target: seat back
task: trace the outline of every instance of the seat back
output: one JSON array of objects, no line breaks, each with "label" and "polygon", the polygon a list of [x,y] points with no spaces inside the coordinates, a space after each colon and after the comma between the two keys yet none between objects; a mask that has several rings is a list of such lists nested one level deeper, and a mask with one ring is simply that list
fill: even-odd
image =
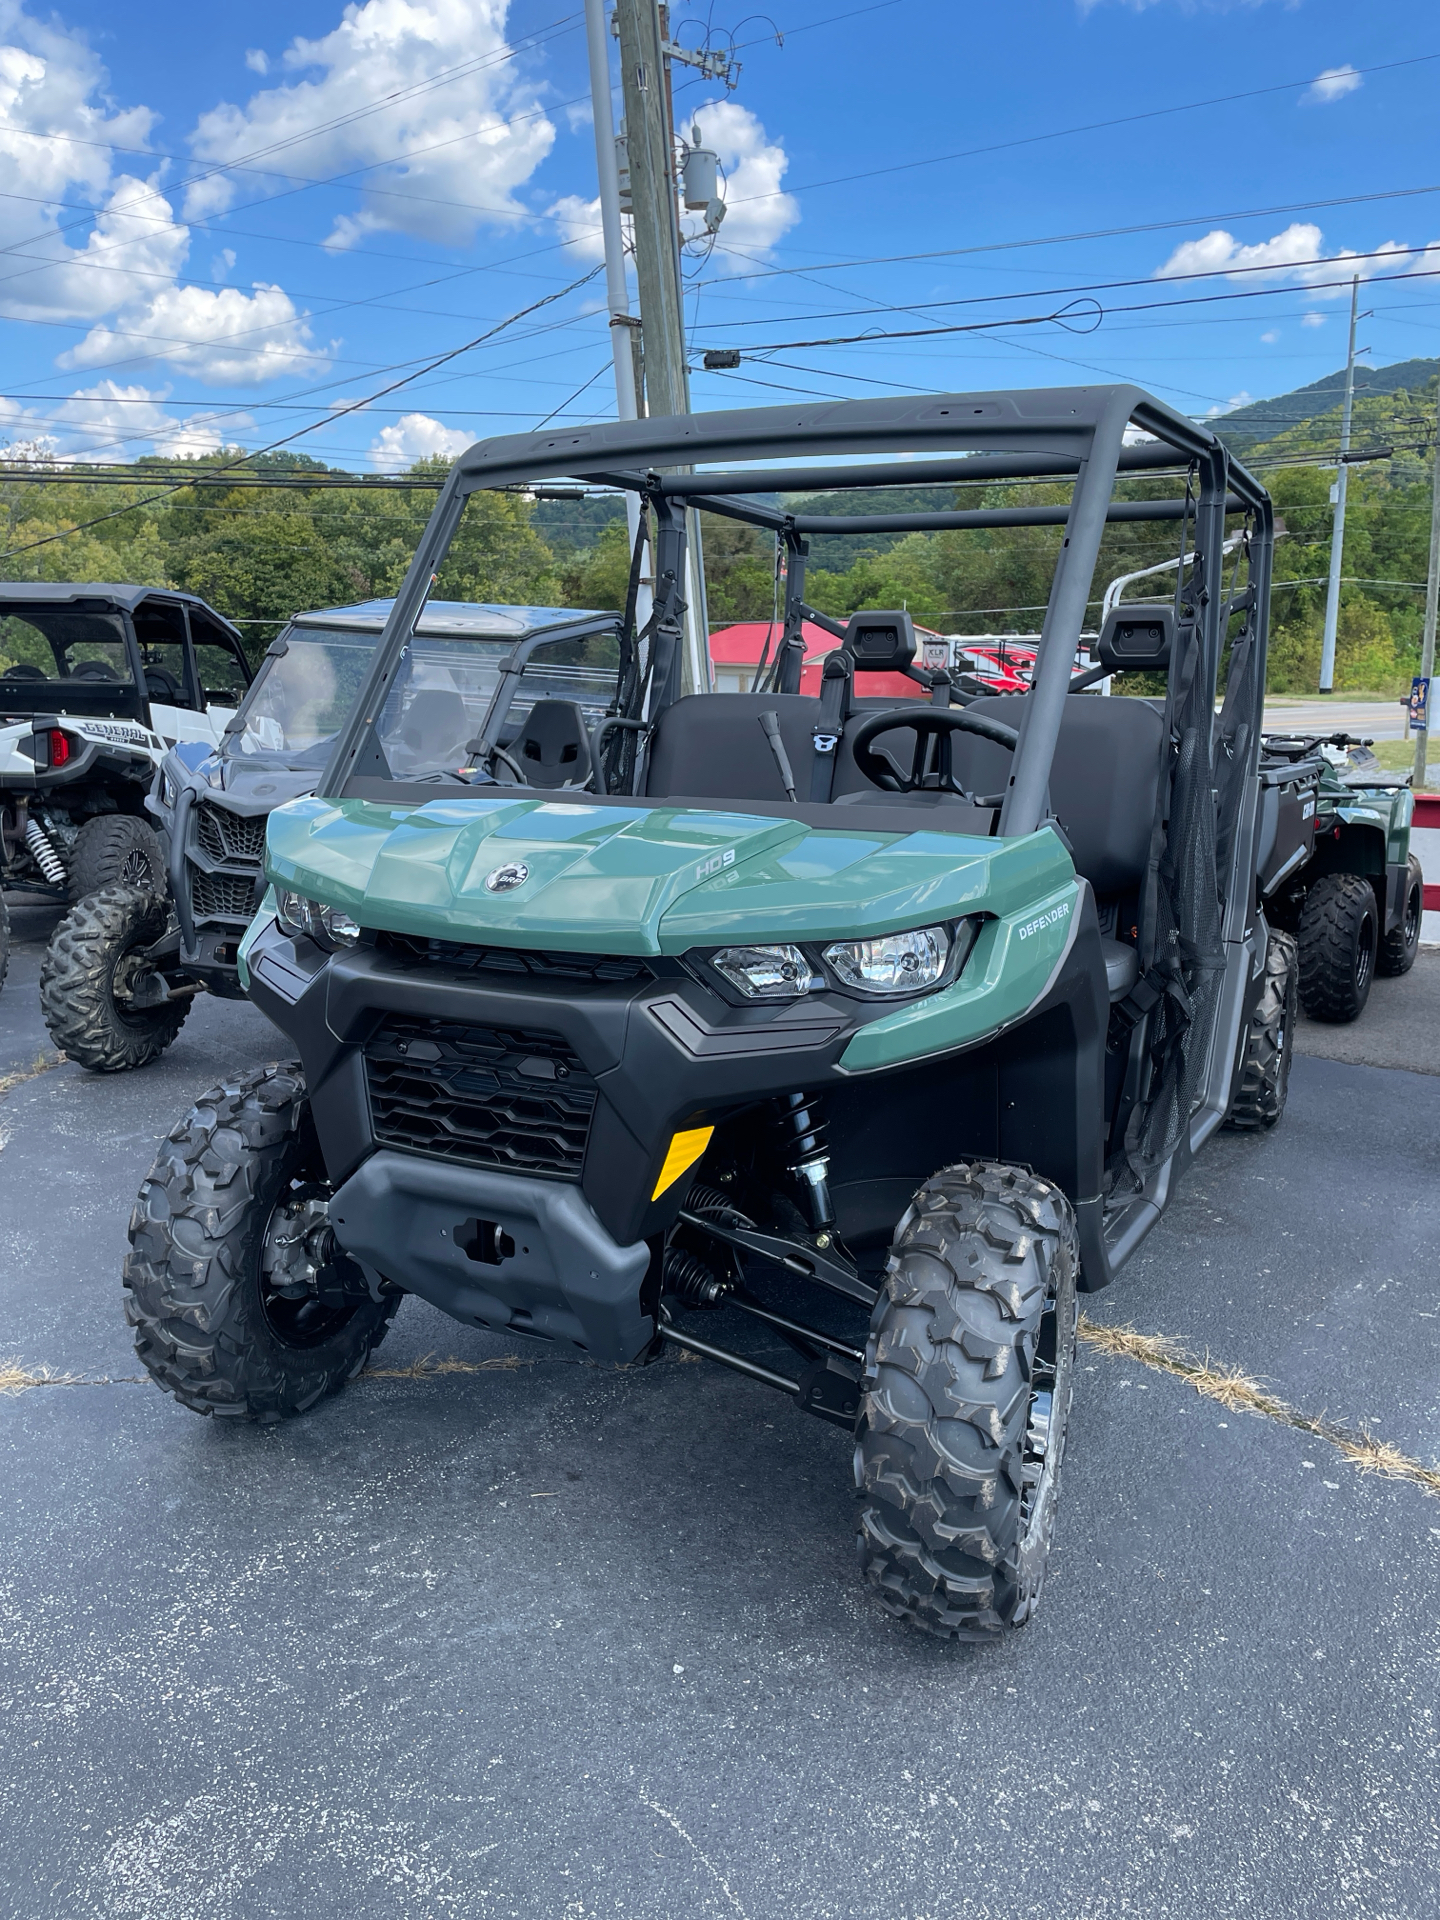
[{"label": "seat back", "polygon": [[529,785],[542,788],[581,787],[588,781],[593,762],[584,712],[577,702],[545,697],[534,702],[507,750],[524,774]]},{"label": "seat back", "polygon": [[444,688],[421,688],[412,694],[395,737],[386,745],[393,771],[399,774],[410,771],[431,770],[443,765],[458,765],[464,760],[473,726],[460,693]]},{"label": "seat back", "polygon": [[800,799],[809,797],[813,751],[813,730],[819,718],[819,702],[803,695],[724,693],[685,696],[663,711],[656,725],[647,766],[646,794],[653,797],[681,796],[730,800],[787,800],[777,761],[760,722],[761,714],[774,712]]},{"label": "seat back", "polygon": [[[1089,880],[1100,901],[1138,890],[1146,870],[1158,799],[1164,732],[1163,714],[1155,704],[1140,698],[1072,694],[1066,698],[1050,779],[1051,806],[1072,845],[1076,871]],[[1001,792],[1008,781],[1013,757],[1008,750],[976,737],[960,735],[953,747],[957,777],[973,792]],[[1018,728],[1028,695],[998,695],[978,697],[966,710]]]}]

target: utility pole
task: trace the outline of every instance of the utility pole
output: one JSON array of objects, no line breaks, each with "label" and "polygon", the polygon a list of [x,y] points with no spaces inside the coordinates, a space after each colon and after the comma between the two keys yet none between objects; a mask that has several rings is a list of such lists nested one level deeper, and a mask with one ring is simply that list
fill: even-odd
[{"label": "utility pole", "polygon": [[1353,278],[1347,365],[1340,442],[1340,462],[1333,494],[1334,505],[1329,576],[1319,681],[1319,692],[1329,694],[1333,686],[1348,482],[1348,465],[1353,405],[1359,275]]},{"label": "utility pole", "polygon": [[[1437,622],[1437,611],[1440,607],[1440,383],[1437,383],[1436,432],[1432,473],[1432,514],[1420,674],[1428,683],[1434,671]],[[1427,687],[1426,712],[1427,730],[1417,732],[1412,786],[1418,791],[1423,787],[1426,775],[1428,725],[1431,709]]]},{"label": "utility pole", "polygon": [[[687,414],[690,409],[680,265],[680,237],[673,132],[670,119],[667,50],[657,0],[616,0],[626,147],[644,358],[645,408],[648,415]],[[687,511],[688,555],[686,634],[681,685],[686,692],[708,691],[710,680],[698,514]]]},{"label": "utility pole", "polygon": [[[634,337],[640,323],[630,315],[612,104],[607,27],[603,0],[584,0],[602,228],[606,269],[606,286],[618,420],[634,420],[640,416]],[[640,509],[638,498],[627,490],[625,497],[629,546],[633,552],[639,529]],[[637,601],[637,624],[643,626],[651,611],[650,587],[642,585]]]}]

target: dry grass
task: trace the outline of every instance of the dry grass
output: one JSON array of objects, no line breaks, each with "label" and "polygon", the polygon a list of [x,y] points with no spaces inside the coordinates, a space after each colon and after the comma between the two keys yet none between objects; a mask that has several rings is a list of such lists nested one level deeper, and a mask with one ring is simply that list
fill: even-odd
[{"label": "dry grass", "polygon": [[114,1384],[144,1384],[143,1376],[106,1377],[61,1373],[47,1367],[27,1368],[17,1357],[0,1358],[0,1396],[15,1395],[30,1389],[52,1387],[106,1386]]},{"label": "dry grass", "polygon": [[407,1367],[399,1368],[366,1367],[361,1378],[400,1380],[416,1380],[447,1375],[462,1375],[501,1370],[510,1371],[537,1364],[536,1359],[513,1355],[472,1362],[462,1360],[453,1356],[437,1360],[432,1353],[418,1358]]},{"label": "dry grass", "polygon": [[62,1053],[41,1051],[29,1066],[14,1069],[0,1075],[0,1095],[5,1094],[17,1087],[63,1064],[67,1057]]},{"label": "dry grass", "polygon": [[1174,1340],[1161,1336],[1143,1334],[1133,1328],[1096,1323],[1082,1315],[1078,1337],[1095,1351],[1136,1362],[1186,1381],[1194,1390],[1231,1410],[1267,1418],[1328,1443],[1359,1470],[1409,1482],[1434,1497],[1440,1497],[1440,1470],[1406,1455],[1391,1443],[1377,1438],[1362,1428],[1350,1428],[1294,1408],[1238,1368],[1216,1366],[1209,1358],[1199,1359]]}]

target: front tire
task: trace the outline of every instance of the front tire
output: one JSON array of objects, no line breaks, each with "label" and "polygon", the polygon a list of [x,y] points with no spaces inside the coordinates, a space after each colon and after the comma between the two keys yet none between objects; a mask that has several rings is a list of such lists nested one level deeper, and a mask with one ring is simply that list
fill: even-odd
[{"label": "front tire", "polygon": [[131,1249],[125,1263],[126,1310],[141,1361],[159,1385],[197,1413],[269,1423],[301,1413],[338,1391],[359,1372],[383,1337],[402,1297],[399,1291],[375,1301],[354,1264],[337,1255],[328,1265],[297,1251],[300,1233],[325,1232],[322,1212],[308,1220],[324,1176],[300,1070],[293,1064],[267,1067],[209,1091],[171,1131],[141,1189],[129,1225]]},{"label": "front tire", "polygon": [[1381,976],[1396,977],[1407,973],[1413,965],[1419,948],[1423,914],[1423,872],[1418,858],[1412,852],[1408,857],[1404,913],[1397,928],[1381,940],[1375,969]]},{"label": "front tire", "polygon": [[1052,1541],[1073,1381],[1079,1256],[1073,1211],[1059,1188],[1018,1165],[985,1162],[947,1167],[924,1184],[897,1229],[868,1340],[855,1461],[861,1508],[859,1547],[864,1574],[890,1612],[939,1636],[960,1641],[989,1641],[1031,1619],[1038,1604]]},{"label": "front tire", "polygon": [[51,1039],[71,1059],[93,1072],[121,1072],[144,1066],[160,1056],[174,1041],[190,1010],[189,996],[146,1005],[135,996],[147,974],[154,972],[143,953],[166,933],[169,909],[159,896],[142,888],[116,884],[80,901],[60,923],[50,941],[41,969],[41,1009]]},{"label": "front tire", "polygon": [[1365,878],[1348,872],[1326,875],[1309,888],[1301,915],[1299,935],[1300,1003],[1309,1018],[1330,1023],[1348,1023],[1358,1018],[1368,999],[1375,968],[1379,925],[1374,890]]},{"label": "front tire", "polygon": [[1264,986],[1252,1017],[1226,1126],[1240,1132],[1272,1129],[1283,1116],[1287,1098],[1298,1006],[1300,973],[1296,940],[1286,933],[1270,931],[1267,949]]},{"label": "front tire", "polygon": [[70,883],[72,901],[77,901],[108,886],[120,884],[142,888],[160,897],[168,891],[165,863],[159,838],[146,822],[126,814],[105,814],[87,820],[78,832],[71,868]]}]

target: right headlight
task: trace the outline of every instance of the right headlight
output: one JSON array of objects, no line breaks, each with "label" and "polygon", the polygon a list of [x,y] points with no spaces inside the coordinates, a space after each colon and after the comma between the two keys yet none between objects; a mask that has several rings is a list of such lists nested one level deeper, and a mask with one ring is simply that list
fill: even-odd
[{"label": "right headlight", "polygon": [[283,932],[293,938],[306,935],[327,951],[352,948],[358,943],[361,927],[344,909],[323,905],[295,891],[277,888],[275,898],[276,918]]}]

